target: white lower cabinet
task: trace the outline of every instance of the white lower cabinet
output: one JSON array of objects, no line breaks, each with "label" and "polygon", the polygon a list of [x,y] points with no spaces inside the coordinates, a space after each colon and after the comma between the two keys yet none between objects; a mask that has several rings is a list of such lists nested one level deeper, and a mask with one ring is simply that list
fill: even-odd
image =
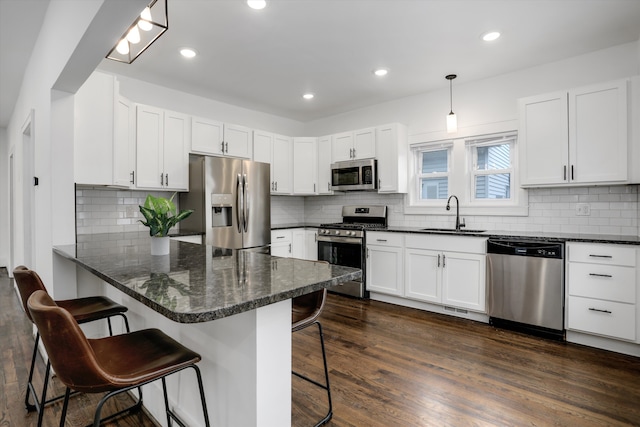
[{"label": "white lower cabinet", "polygon": [[271,230],[271,255],[274,256],[289,258],[290,257],[309,260],[317,260],[317,229],[294,228],[292,229]]},{"label": "white lower cabinet", "polygon": [[607,244],[575,243],[567,243],[567,296],[566,305],[567,315],[566,326],[568,331],[575,331],[607,337],[637,342],[638,319],[637,314],[638,283],[636,270],[637,260],[637,251],[635,246]]},{"label": "white lower cabinet", "polygon": [[292,257],[292,232],[289,228],[284,230],[271,230],[271,255],[281,257]]},{"label": "white lower cabinet", "polygon": [[410,234],[405,237],[405,296],[412,299],[485,313],[486,261],[486,239],[474,237]]},{"label": "white lower cabinet", "polygon": [[402,296],[404,292],[403,273],[403,247],[404,235],[400,233],[378,232],[369,232],[366,236],[367,243],[366,248],[366,289],[371,292],[379,292],[391,295]]}]

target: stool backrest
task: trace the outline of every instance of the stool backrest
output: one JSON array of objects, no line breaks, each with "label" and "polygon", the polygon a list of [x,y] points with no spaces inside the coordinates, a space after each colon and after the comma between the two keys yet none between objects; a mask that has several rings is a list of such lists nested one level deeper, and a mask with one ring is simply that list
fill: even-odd
[{"label": "stool backrest", "polygon": [[27,305],[32,319],[37,327],[56,375],[69,388],[83,392],[96,392],[108,390],[110,382],[106,373],[100,368],[93,351],[86,337],[76,321],[68,311],[58,306],[46,291],[37,290],[28,298]]},{"label": "stool backrest", "polygon": [[38,290],[41,290],[47,292],[45,287],[40,277],[35,271],[31,270],[21,264],[12,271],[19,291],[23,306],[23,308],[30,320],[33,322],[27,306],[27,302],[32,293]]}]

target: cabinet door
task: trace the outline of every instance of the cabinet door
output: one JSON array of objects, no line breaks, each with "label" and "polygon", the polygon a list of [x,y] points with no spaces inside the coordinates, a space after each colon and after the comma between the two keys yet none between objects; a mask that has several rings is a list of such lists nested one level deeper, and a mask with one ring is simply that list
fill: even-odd
[{"label": "cabinet door", "polygon": [[627,158],[628,150],[627,127],[627,86],[625,80],[611,83],[601,84],[569,91],[569,117],[570,176],[571,182],[580,183],[588,183],[618,181],[627,181]]},{"label": "cabinet door", "polygon": [[306,255],[305,251],[306,247],[305,240],[305,232],[303,228],[299,229],[292,229],[292,258],[306,259]]},{"label": "cabinet door", "polygon": [[440,252],[429,250],[407,248],[405,251],[405,295],[406,297],[428,302],[441,303],[442,299],[442,293],[440,280],[439,280],[442,261],[442,256]]},{"label": "cabinet door", "polygon": [[368,128],[359,130],[353,132],[353,159],[359,159],[376,158],[376,141],[375,139],[376,135],[375,128]]},{"label": "cabinet door", "polygon": [[252,157],[252,130],[246,127],[238,125],[226,124],[224,126],[224,131],[225,155],[249,159]]},{"label": "cabinet door", "polygon": [[403,249],[400,247],[394,247],[371,245],[367,245],[366,282],[366,287],[369,291],[382,293],[399,296],[403,296]]},{"label": "cabinet door", "polygon": [[336,134],[332,136],[332,162],[343,161],[352,159],[353,147],[353,132],[346,132],[344,133]]},{"label": "cabinet door", "polygon": [[568,161],[568,104],[566,91],[534,97],[519,100],[519,160],[521,167],[521,182],[523,186],[530,186],[567,183],[569,178]]},{"label": "cabinet door", "polygon": [[113,184],[118,186],[129,187],[135,184],[135,109],[131,102],[127,99],[118,95],[116,98],[114,108],[114,130],[113,153]]},{"label": "cabinet door", "polygon": [[317,150],[317,138],[293,138],[293,193],[309,195],[317,194],[317,160],[316,156]]},{"label": "cabinet door", "polygon": [[174,190],[188,190],[189,181],[188,170],[188,146],[190,125],[188,116],[182,114],[166,111],[164,118],[164,142],[163,146],[164,154],[164,188]]},{"label": "cabinet door", "polygon": [[376,150],[378,161],[378,193],[407,193],[407,135],[405,126],[396,123],[376,128]]},{"label": "cabinet door", "polygon": [[332,154],[331,147],[331,137],[329,136],[319,137],[318,144],[317,158],[318,160],[318,194],[333,194],[331,187],[331,158]]},{"label": "cabinet door", "polygon": [[274,136],[272,164],[273,178],[271,189],[271,194],[291,194],[292,190],[292,142],[291,138],[279,135]]},{"label": "cabinet door", "polygon": [[164,173],[163,168],[163,110],[151,106],[138,105],[136,109],[136,156],[137,188],[162,189],[161,176]]},{"label": "cabinet door", "polygon": [[[270,133],[261,131],[253,131],[253,160],[255,161],[267,163],[272,163],[272,146],[274,139],[274,135]],[[271,175],[273,175],[273,168],[271,168]]]},{"label": "cabinet door", "polygon": [[443,252],[442,275],[442,283],[443,295],[442,301],[443,305],[458,307],[480,312],[486,312],[485,308],[486,256],[484,255],[449,252]]},{"label": "cabinet door", "polygon": [[285,230],[273,230],[271,233],[271,256],[287,257],[285,258],[291,257],[292,253],[292,231],[289,229]]},{"label": "cabinet door", "polygon": [[191,152],[214,155],[222,155],[223,131],[223,123],[198,117],[192,117],[191,126]]},{"label": "cabinet door", "polygon": [[305,259],[314,261],[318,260],[318,250],[317,237],[318,229],[305,229]]}]

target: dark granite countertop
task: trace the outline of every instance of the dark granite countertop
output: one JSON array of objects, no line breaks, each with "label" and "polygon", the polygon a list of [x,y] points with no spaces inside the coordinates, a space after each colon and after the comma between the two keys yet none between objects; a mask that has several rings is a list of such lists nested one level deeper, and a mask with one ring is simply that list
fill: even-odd
[{"label": "dark granite countertop", "polygon": [[181,323],[206,322],[240,313],[361,277],[362,270],[291,258],[280,258],[253,251],[224,249],[207,245],[171,241],[171,254],[166,256],[150,256],[150,236],[145,232],[79,235],[75,245],[62,245],[52,248],[55,253],[74,262],[120,290],[168,318]]},{"label": "dark granite countertop", "polygon": [[554,242],[580,242],[621,244],[640,245],[640,237],[631,235],[626,236],[622,235],[591,234],[569,233],[555,233],[533,232],[511,231],[498,231],[494,230],[481,232],[462,232],[426,230],[422,228],[398,226],[390,226],[386,228],[377,228],[367,229],[368,232],[375,231],[382,231],[408,233],[431,234],[449,235],[505,239],[524,240],[542,240]]},{"label": "dark granite countertop", "polygon": [[289,229],[298,228],[320,228],[320,223],[287,223],[283,224],[272,224],[271,226],[271,230]]}]

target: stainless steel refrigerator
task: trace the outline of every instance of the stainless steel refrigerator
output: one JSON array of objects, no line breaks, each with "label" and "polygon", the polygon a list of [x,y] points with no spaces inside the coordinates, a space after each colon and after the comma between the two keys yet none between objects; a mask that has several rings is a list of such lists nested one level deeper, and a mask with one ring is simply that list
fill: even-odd
[{"label": "stainless steel refrigerator", "polygon": [[270,246],[270,164],[240,159],[191,155],[190,159],[189,176],[189,193],[180,193],[179,204],[180,209],[193,209],[194,213],[180,223],[181,230],[204,232],[204,243],[224,248],[236,249],[249,248],[262,248]]}]

